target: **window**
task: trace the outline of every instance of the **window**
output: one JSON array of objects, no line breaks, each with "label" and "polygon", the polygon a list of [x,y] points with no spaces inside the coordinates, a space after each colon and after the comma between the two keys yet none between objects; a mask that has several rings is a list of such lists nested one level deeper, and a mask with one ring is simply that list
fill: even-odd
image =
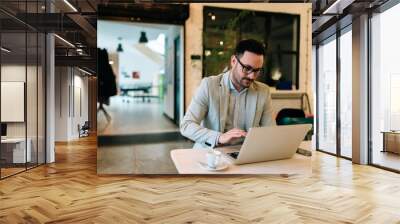
[{"label": "window", "polygon": [[340,37],[340,123],[340,140],[341,148],[340,146],[341,155],[345,157],[352,158],[352,37],[351,26],[349,26],[343,33]]},{"label": "window", "polygon": [[299,85],[299,28],[300,15],[296,15],[280,13],[272,13],[253,11],[229,9],[209,7],[204,7],[204,33],[203,40],[204,44],[203,59],[203,76],[217,75],[229,68],[230,62],[230,58],[238,41],[251,38],[259,41],[264,44],[266,50],[265,73],[258,80],[271,86],[275,86],[280,83],[291,84],[294,88],[298,89]]},{"label": "window", "polygon": [[400,106],[399,100],[400,92],[400,64],[398,59],[398,55],[400,51],[400,46],[398,41],[400,38],[400,32],[396,28],[400,19],[400,6],[399,4],[379,14],[374,15],[371,20],[372,37],[371,50],[371,69],[371,104],[372,111],[370,111],[371,115],[372,159],[373,164],[393,169],[400,170],[400,155],[395,153],[400,153],[400,144],[395,142],[400,142]]},{"label": "window", "polygon": [[[45,4],[45,1],[26,2],[27,1],[8,1],[0,4],[3,11],[0,14],[0,45],[1,49],[0,66],[0,88],[1,92],[0,103],[2,134],[2,142],[0,145],[0,178],[4,178],[11,175],[18,173],[45,163],[45,63],[46,57],[45,46],[46,42],[44,33],[39,31],[23,21],[34,23],[36,21],[28,21],[27,16],[30,15],[43,12],[41,6]],[[3,12],[13,10],[12,13],[8,14]],[[15,101],[10,100],[10,96],[14,96]],[[16,14],[18,18],[10,16]],[[16,108],[15,110],[9,108]]]},{"label": "window", "polygon": [[318,122],[318,149],[331,153],[336,153],[336,108],[336,76],[337,78],[336,69],[336,36],[333,36],[320,45],[318,49],[318,84],[318,112],[317,116]]}]

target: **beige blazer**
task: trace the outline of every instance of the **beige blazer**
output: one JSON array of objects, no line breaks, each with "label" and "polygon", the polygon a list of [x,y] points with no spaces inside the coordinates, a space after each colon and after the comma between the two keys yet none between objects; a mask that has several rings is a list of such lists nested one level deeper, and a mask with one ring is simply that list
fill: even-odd
[{"label": "beige blazer", "polygon": [[[230,71],[218,75],[209,77],[203,79],[192,100],[180,125],[180,130],[182,135],[196,142],[194,148],[203,148],[215,147],[217,139],[224,130],[228,111],[229,95],[229,88],[228,84]],[[272,116],[273,113],[272,108],[270,90],[268,86],[255,80],[248,89],[246,106],[245,110],[246,116],[246,128],[254,127],[275,125],[275,121]]]}]

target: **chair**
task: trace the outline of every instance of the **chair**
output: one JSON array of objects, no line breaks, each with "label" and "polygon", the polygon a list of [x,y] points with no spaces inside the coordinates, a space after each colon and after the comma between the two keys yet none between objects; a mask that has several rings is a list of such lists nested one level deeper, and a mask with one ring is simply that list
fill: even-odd
[{"label": "chair", "polygon": [[285,108],[281,110],[280,110],[276,118],[276,122],[278,125],[282,125],[281,122],[282,122],[281,120],[286,117],[295,118],[305,118],[305,114],[303,110],[299,109],[291,108]]},{"label": "chair", "polygon": [[[280,110],[276,118],[276,121],[277,125],[284,125],[305,124],[312,124],[315,122],[314,121],[313,117],[310,117],[306,118],[305,115],[304,111],[300,109],[287,108]],[[313,127],[307,134],[305,138],[305,140],[311,140],[311,138],[313,134]]]},{"label": "chair", "polygon": [[85,122],[81,127],[78,123],[78,128],[79,138],[83,137],[87,137],[89,135],[90,125],[89,121],[85,121]]}]

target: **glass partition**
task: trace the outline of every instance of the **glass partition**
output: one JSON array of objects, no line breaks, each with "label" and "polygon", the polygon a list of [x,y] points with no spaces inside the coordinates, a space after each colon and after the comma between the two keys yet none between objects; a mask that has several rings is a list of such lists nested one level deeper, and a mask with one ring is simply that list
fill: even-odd
[{"label": "glass partition", "polygon": [[44,1],[1,1],[0,6],[3,11],[0,12],[0,44],[1,50],[0,65],[1,69],[0,78],[1,83],[0,88],[1,92],[0,105],[1,134],[0,155],[0,178],[4,178],[11,175],[21,172],[45,162],[45,69],[44,67],[46,58],[45,45],[46,44],[45,35],[37,29],[22,21],[28,21],[26,16],[30,13],[39,13],[43,11]]},{"label": "glass partition", "polygon": [[26,144],[27,134],[25,102],[26,96],[26,80],[27,70],[26,61],[27,57],[26,46],[26,32],[2,32],[1,37],[2,54],[1,59],[1,120],[3,127],[4,133],[2,133],[1,148],[2,170],[1,169],[2,178],[26,170],[26,161],[30,162],[30,151],[26,149]]}]

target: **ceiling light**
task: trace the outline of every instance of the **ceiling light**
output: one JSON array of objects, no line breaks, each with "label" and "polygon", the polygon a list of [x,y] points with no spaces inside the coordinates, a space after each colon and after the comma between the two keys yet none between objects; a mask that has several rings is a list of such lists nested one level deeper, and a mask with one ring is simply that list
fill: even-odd
[{"label": "ceiling light", "polygon": [[66,44],[73,48],[75,48],[75,45],[74,45],[70,42],[60,36],[56,34],[53,35],[62,41]]},{"label": "ceiling light", "polygon": [[64,0],[64,4],[65,2],[74,12],[78,12],[78,11],[68,0]]},{"label": "ceiling light", "polygon": [[223,45],[223,41],[221,41],[218,43],[222,46]]},{"label": "ceiling light", "polygon": [[321,13],[325,15],[328,14],[341,14],[343,13],[343,9],[345,8],[354,2],[354,0],[337,0]]},{"label": "ceiling light", "polygon": [[147,37],[146,36],[146,32],[142,31],[141,30],[141,34],[139,39],[139,43],[147,43],[148,41]]},{"label": "ceiling light", "polygon": [[12,51],[6,48],[2,47],[0,48],[2,52],[3,51],[7,53],[10,53]]},{"label": "ceiling light", "polygon": [[90,76],[93,75],[91,73],[85,70],[78,67],[78,71],[79,70],[84,73]]},{"label": "ceiling light", "polygon": [[[116,50],[118,52],[123,52],[122,43],[119,43]],[[123,37],[118,37],[119,42],[121,42],[122,38]]]}]

